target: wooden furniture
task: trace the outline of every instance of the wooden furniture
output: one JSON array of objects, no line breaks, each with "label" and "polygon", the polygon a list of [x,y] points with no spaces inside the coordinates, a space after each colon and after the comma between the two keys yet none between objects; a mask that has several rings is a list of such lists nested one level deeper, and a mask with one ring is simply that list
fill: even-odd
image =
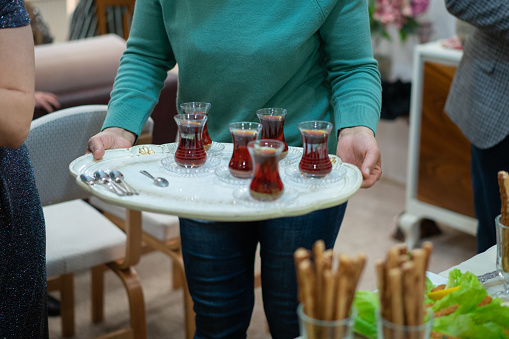
[{"label": "wooden furniture", "polygon": [[[46,261],[49,291],[60,290],[62,328],[63,336],[73,336],[75,331],[74,324],[74,299],[73,274],[83,270],[92,269],[92,318],[94,322],[103,321],[103,272],[110,268],[121,280],[126,290],[129,301],[130,323],[128,327],[109,334],[102,338],[111,338],[142,339],[146,338],[146,324],[144,298],[140,280],[133,267],[139,260],[141,253],[141,212],[128,210],[126,221],[125,233],[95,209],[83,200],[90,195],[75,185],[75,180],[68,172],[69,163],[84,152],[89,138],[99,131],[108,110],[106,105],[91,105],[65,109],[42,117],[33,122],[26,142],[34,168],[36,181],[45,217],[47,242]],[[148,131],[152,130],[153,122],[148,120]]]},{"label": "wooden furniture", "polygon": [[454,74],[462,55],[462,51],[443,48],[438,41],[417,46],[414,52],[414,69],[411,98],[409,145],[407,169],[405,210],[398,218],[398,223],[405,236],[408,247],[414,248],[419,238],[420,224],[423,219],[431,219],[475,236],[477,224],[474,214],[472,186],[470,176],[470,144],[457,127],[447,116],[443,110]]},{"label": "wooden furniture", "polygon": [[125,7],[125,11],[122,18],[123,26],[124,39],[127,40],[129,36],[129,34],[132,18],[134,11],[135,0],[95,0],[96,6],[98,25],[99,35],[106,34],[108,33],[107,24],[106,11],[106,7],[113,6],[120,6]]}]

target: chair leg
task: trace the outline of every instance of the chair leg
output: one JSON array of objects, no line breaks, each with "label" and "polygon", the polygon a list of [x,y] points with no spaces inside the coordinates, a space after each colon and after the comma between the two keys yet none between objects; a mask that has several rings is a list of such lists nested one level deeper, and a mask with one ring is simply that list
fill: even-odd
[{"label": "chair leg", "polygon": [[74,302],[74,284],[73,273],[61,275],[60,282],[60,288],[61,300],[60,304],[61,310],[61,315],[62,335],[65,337],[69,337],[74,336],[75,332],[75,325]]},{"label": "chair leg", "polygon": [[130,267],[121,270],[116,263],[107,264],[121,280],[126,290],[128,297],[130,308],[130,322],[134,338],[139,339],[146,339],[146,317],[144,299],[142,287],[140,279],[134,268]]},{"label": "chair leg", "polygon": [[91,268],[91,301],[92,323],[98,323],[104,321],[104,275],[108,266],[102,265]]},{"label": "chair leg", "polygon": [[172,263],[172,289],[174,290],[185,287],[184,286],[183,277],[182,278],[181,270],[173,261]]}]

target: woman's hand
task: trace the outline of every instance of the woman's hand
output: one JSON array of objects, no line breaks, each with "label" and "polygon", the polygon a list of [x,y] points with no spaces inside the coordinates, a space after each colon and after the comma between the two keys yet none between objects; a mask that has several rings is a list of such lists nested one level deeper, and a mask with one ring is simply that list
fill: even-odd
[{"label": "woman's hand", "polygon": [[59,109],[60,108],[60,104],[56,95],[52,93],[36,91],[35,94],[35,107],[44,109],[46,112],[50,113],[54,111],[55,109]]},{"label": "woman's hand", "polygon": [[380,178],[382,173],[381,164],[381,154],[372,130],[363,126],[356,126],[342,129],[339,134],[336,154],[345,162],[355,165],[360,169],[363,177],[362,188],[367,188],[373,186]]},{"label": "woman's hand", "polygon": [[95,160],[101,159],[104,155],[106,149],[128,148],[132,146],[136,139],[135,134],[129,131],[117,127],[105,128],[102,132],[101,132],[93,136],[89,139],[86,153],[92,153]]}]

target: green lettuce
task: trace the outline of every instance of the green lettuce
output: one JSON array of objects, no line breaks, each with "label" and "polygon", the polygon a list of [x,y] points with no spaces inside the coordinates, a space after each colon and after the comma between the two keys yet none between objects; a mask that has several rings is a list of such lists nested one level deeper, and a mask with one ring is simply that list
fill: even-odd
[{"label": "green lettuce", "polygon": [[462,314],[467,313],[475,309],[480,302],[488,295],[486,290],[473,273],[469,272],[462,274],[459,269],[455,269],[450,272],[448,282],[445,288],[450,288],[460,286],[459,289],[447,295],[443,298],[439,300],[432,306],[432,310],[436,312],[452,305],[457,304],[461,306],[456,310],[455,314]]},{"label": "green lettuce", "polygon": [[503,329],[509,327],[509,308],[502,305],[501,299],[497,298],[493,299],[491,303],[480,307],[476,306],[487,296],[487,292],[474,274],[470,272],[462,273],[457,268],[450,272],[448,282],[446,288],[450,288],[460,286],[460,288],[437,301],[432,307],[435,312],[455,304],[461,305],[454,313],[446,316],[435,318],[433,326],[434,331],[446,334],[463,339],[508,339]]},{"label": "green lettuce", "polygon": [[353,304],[356,309],[358,313],[356,319],[354,328],[355,332],[356,332],[368,338],[373,339],[377,338],[377,326],[376,322],[375,311],[379,306],[379,302],[378,293],[370,291],[364,290],[360,290],[355,293]]}]

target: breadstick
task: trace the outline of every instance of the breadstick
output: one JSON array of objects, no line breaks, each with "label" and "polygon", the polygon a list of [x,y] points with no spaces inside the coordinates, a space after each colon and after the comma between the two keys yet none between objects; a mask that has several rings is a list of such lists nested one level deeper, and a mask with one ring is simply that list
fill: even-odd
[{"label": "breadstick", "polygon": [[432,242],[428,241],[426,241],[422,243],[422,246],[421,246],[425,253],[425,260],[426,270],[429,266],[430,260],[431,258],[431,254],[433,249],[433,245]]},{"label": "breadstick", "polygon": [[[392,322],[396,325],[404,325],[404,312],[402,296],[402,274],[400,268],[393,268],[388,271],[388,281],[390,288],[391,292],[391,296]],[[392,339],[402,339],[402,333],[396,330]]]},{"label": "breadstick", "polygon": [[421,325],[423,321],[424,313],[424,307],[423,305],[425,288],[426,270],[427,269],[425,259],[426,261],[424,249],[415,249],[412,251],[413,261],[415,264],[415,270],[416,278],[414,287],[416,291],[416,300],[417,304],[416,315],[417,325]]},{"label": "breadstick", "polygon": [[404,244],[398,244],[389,249],[389,250],[387,254],[386,264],[387,266],[387,270],[389,270],[398,266],[400,255],[402,255],[406,253],[405,248],[406,250],[406,245]]},{"label": "breadstick", "polygon": [[305,260],[309,260],[310,258],[310,253],[307,249],[303,248],[298,248],[294,253],[294,260],[296,271],[298,290],[298,297],[299,303],[304,303],[304,300],[302,295],[304,290],[298,271],[299,264]]},{"label": "breadstick", "polygon": [[323,303],[324,307],[323,312],[323,320],[333,320],[334,306],[334,275],[330,269],[325,269],[323,273]]},{"label": "breadstick", "polygon": [[350,288],[347,303],[346,311],[348,317],[348,313],[352,306],[355,295],[355,291],[359,281],[367,260],[367,256],[361,253],[357,255],[354,259],[352,263],[352,268],[351,283],[349,287]]},{"label": "breadstick", "polygon": [[[315,277],[312,271],[312,266],[310,260],[304,260],[299,264],[298,269],[298,275],[301,282],[303,291],[302,295],[303,299],[303,310],[306,315],[312,318],[316,318],[314,314],[315,306]],[[317,339],[315,331],[315,326],[312,324],[307,324],[307,338],[312,339]]]},{"label": "breadstick", "polygon": [[315,318],[314,312],[315,298],[315,278],[312,269],[311,263],[309,260],[305,260],[299,264],[298,268],[298,272],[300,280],[302,285],[303,291],[304,313],[310,317]]},{"label": "breadstick", "polygon": [[323,266],[324,270],[327,269],[333,270],[332,269],[333,267],[334,253],[332,249],[327,249],[329,250],[325,250],[323,254]]},{"label": "breadstick", "polygon": [[380,309],[382,317],[387,320],[390,321],[387,307],[388,303],[387,295],[385,291],[387,286],[386,279],[385,270],[386,266],[385,261],[381,259],[377,259],[375,262],[375,268],[377,277],[377,281],[378,291],[380,303]]},{"label": "breadstick", "polygon": [[[501,203],[501,212],[500,223],[505,226],[509,227],[509,174],[503,170],[498,173],[498,180],[500,193]],[[502,232],[502,268],[504,272],[509,272],[509,230],[503,229]]]},{"label": "breadstick", "polygon": [[316,289],[315,294],[316,292],[315,315],[316,319],[322,319],[323,301],[323,294],[322,290],[323,284],[323,273],[324,259],[323,257],[325,249],[325,244],[323,240],[319,240],[314,243],[312,248],[315,267],[316,273]]},{"label": "breadstick", "polygon": [[403,279],[403,301],[405,309],[405,321],[406,325],[410,326],[414,326],[417,324],[415,311],[417,306],[416,296],[415,289],[415,264],[412,262],[407,262],[402,265]]}]

